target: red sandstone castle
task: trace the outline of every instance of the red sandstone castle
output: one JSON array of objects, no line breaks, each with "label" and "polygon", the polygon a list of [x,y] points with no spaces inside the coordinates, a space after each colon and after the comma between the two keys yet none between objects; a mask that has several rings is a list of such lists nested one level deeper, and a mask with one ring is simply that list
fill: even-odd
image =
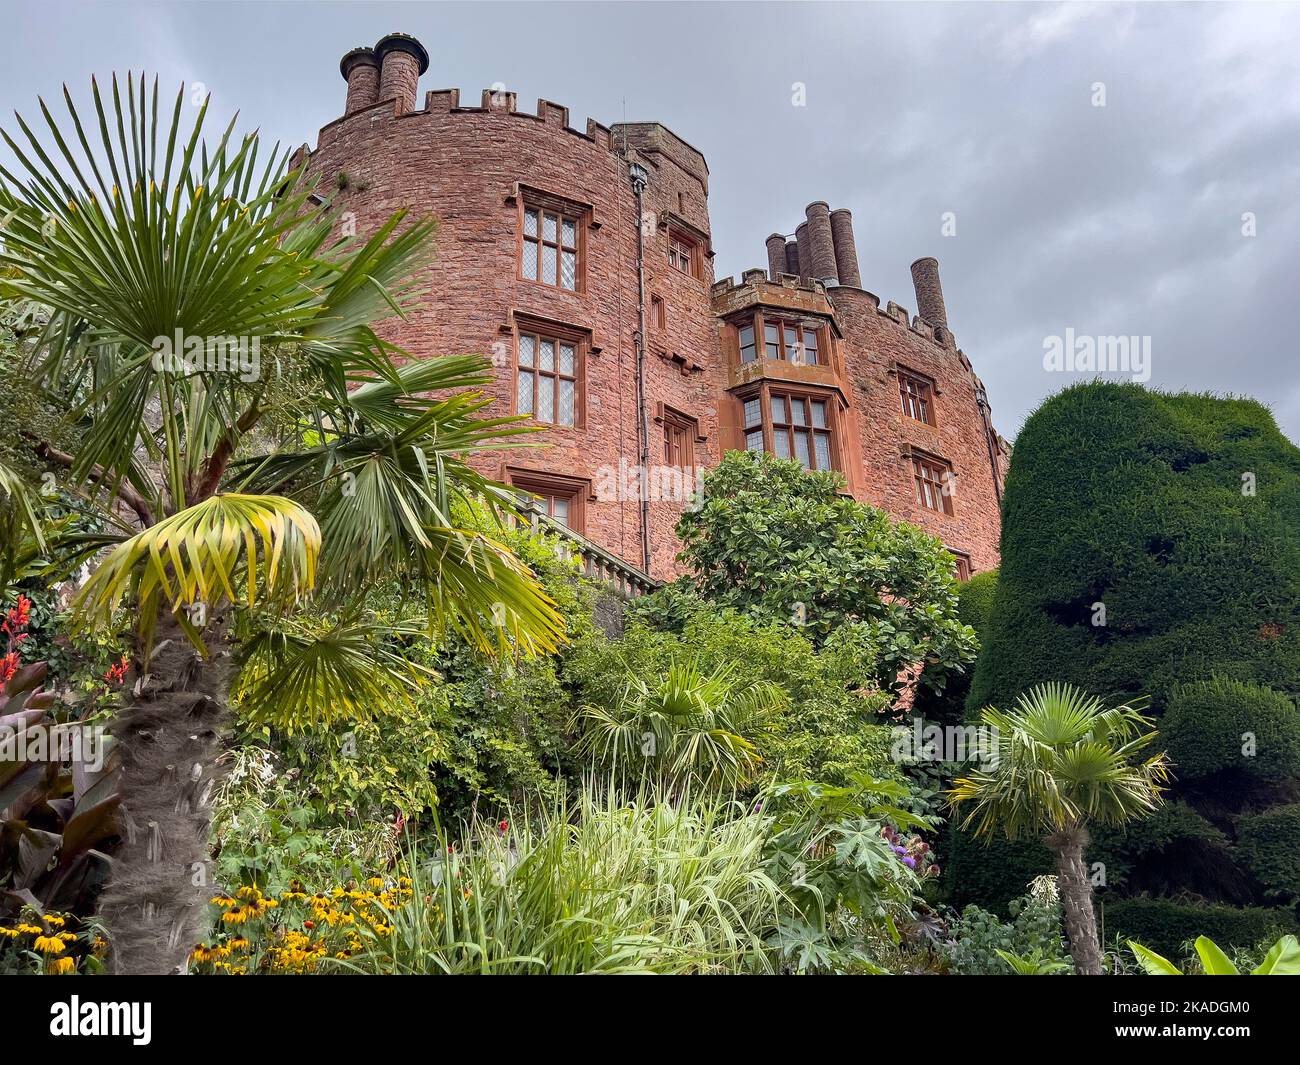
[{"label": "red sandstone castle", "polygon": [[490,353],[499,372],[492,390],[501,408],[547,425],[542,446],[488,454],[481,463],[486,473],[538,496],[548,514],[620,559],[660,579],[674,575],[678,546],[673,530],[684,500],[664,487],[694,483],[690,472],[716,464],[727,449],[762,450],[842,473],[853,496],[926,529],[953,551],[961,577],[998,564],[999,498],[1008,447],[992,427],[986,393],[948,327],[936,260],[924,257],[912,265],[919,316],[862,288],[850,212],[812,202],[792,239],[777,233],[767,238],[768,267],[715,281],[708,204],[708,169],[702,153],[656,122],[569,128],[567,108],[541,99],[535,115],[517,111],[514,92],[485,89],[478,107],[461,105],[458,89],[430,91],[417,103],[418,78],[428,68],[428,53],[415,38],[396,33],[344,55],[345,114],[323,128],[306,161],[342,230],[364,235],[401,206],[438,217],[439,227],[427,305],[393,327],[392,339],[416,354]]}]

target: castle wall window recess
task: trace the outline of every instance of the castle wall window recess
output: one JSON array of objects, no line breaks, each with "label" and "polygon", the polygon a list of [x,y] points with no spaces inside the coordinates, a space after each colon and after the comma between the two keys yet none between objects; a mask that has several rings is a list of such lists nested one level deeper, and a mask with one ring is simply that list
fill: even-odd
[{"label": "castle wall window recess", "polygon": [[899,370],[898,375],[902,412],[905,417],[932,426],[936,424],[935,420],[933,398],[933,386],[930,381],[917,375]]},{"label": "castle wall window recess", "polygon": [[552,337],[534,333],[523,332],[519,335],[517,345],[516,394],[516,413],[533,416],[537,421],[563,426],[578,425],[578,383],[582,360],[581,344],[574,339]]},{"label": "castle wall window recess", "polygon": [[576,214],[525,204],[522,214],[521,277],[571,291],[578,291],[581,266],[579,250],[580,223]]},{"label": "castle wall window recess", "polygon": [[953,515],[952,494],[952,485],[954,481],[953,467],[947,461],[913,453],[912,460],[914,478],[918,503],[925,508],[950,515]]},{"label": "castle wall window recess", "polygon": [[969,555],[963,552],[954,551],[949,549],[954,559],[954,575],[957,580],[963,582],[969,580],[972,575],[972,567]]},{"label": "castle wall window recess", "polygon": [[523,508],[536,514],[548,517],[574,532],[582,534],[584,525],[584,499],[590,490],[590,483],[581,480],[530,470],[510,470],[507,475],[510,484],[519,494]]},{"label": "castle wall window recess", "polygon": [[741,363],[754,362],[758,355],[756,339],[760,331],[763,338],[763,354],[765,359],[782,360],[798,365],[817,365],[819,361],[819,341],[817,328],[777,318],[768,318],[760,315],[755,317],[754,322],[741,325],[738,330]]}]

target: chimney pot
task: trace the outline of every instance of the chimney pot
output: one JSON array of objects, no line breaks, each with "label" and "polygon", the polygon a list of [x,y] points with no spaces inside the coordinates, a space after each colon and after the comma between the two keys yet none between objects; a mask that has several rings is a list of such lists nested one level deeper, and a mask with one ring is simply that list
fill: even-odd
[{"label": "chimney pot", "polygon": [[806,214],[811,257],[809,269],[810,276],[824,282],[838,282],[838,270],[836,262],[829,207],[825,201],[815,201],[806,207]]},{"label": "chimney pot", "polygon": [[851,212],[847,209],[841,208],[830,213],[830,221],[832,233],[834,254],[840,284],[858,288],[862,287],[855,242]]},{"label": "chimney pot", "polygon": [[806,284],[811,278],[813,257],[808,222],[802,222],[796,228],[797,262],[801,281]]},{"label": "chimney pot", "polygon": [[938,260],[930,256],[916,260],[911,266],[911,270],[917,302],[919,315],[933,326],[948,333],[948,325],[944,300],[939,275]]},{"label": "chimney pot", "polygon": [[428,53],[417,39],[406,34],[394,33],[381,38],[374,48],[374,53],[380,62],[380,72],[378,100],[395,99],[398,113],[404,113],[415,109],[418,79],[428,68],[429,62]]},{"label": "chimney pot", "polygon": [[343,56],[340,62],[340,72],[348,84],[345,116],[376,103],[378,98],[380,76],[379,61],[370,47],[359,47],[351,50]]},{"label": "chimney pot", "polygon": [[766,239],[766,246],[768,258],[769,277],[774,282],[779,282],[781,274],[787,271],[786,240],[784,234],[774,233]]}]

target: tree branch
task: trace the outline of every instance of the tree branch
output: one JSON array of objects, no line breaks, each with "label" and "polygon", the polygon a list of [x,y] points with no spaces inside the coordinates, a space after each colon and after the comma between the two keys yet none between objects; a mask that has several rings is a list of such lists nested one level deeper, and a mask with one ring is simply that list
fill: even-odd
[{"label": "tree branch", "polygon": [[[145,527],[152,526],[155,522],[153,511],[147,500],[125,481],[119,480],[116,485],[115,494],[134,511]],[[75,457],[26,432],[21,433],[32,440],[35,453],[41,458],[69,468],[75,464]],[[103,486],[108,483],[109,478],[103,467],[96,465],[91,468],[89,482]]]}]

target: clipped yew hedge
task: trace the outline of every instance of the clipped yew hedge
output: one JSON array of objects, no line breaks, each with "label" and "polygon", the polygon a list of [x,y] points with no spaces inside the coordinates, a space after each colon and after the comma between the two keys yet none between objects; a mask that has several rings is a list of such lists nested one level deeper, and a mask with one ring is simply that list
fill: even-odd
[{"label": "clipped yew hedge", "polygon": [[1131,939],[1167,957],[1177,958],[1189,942],[1203,934],[1225,950],[1250,948],[1296,931],[1295,917],[1284,909],[1264,907],[1233,907],[1182,902],[1161,898],[1136,898],[1106,902],[1102,914],[1106,947],[1123,946]]},{"label": "clipped yew hedge", "polygon": [[[1019,692],[1043,680],[1067,680],[1106,698],[1151,697],[1158,713],[1174,684],[1220,676],[1264,684],[1294,698],[1300,694],[1300,451],[1281,434],[1267,408],[1250,400],[1162,394],[1131,385],[1094,382],[1071,387],[1048,400],[1030,416],[1017,439],[1005,488],[999,581],[966,707],[1009,704]],[[1105,625],[1093,625],[1097,602],[1104,605]]]}]

